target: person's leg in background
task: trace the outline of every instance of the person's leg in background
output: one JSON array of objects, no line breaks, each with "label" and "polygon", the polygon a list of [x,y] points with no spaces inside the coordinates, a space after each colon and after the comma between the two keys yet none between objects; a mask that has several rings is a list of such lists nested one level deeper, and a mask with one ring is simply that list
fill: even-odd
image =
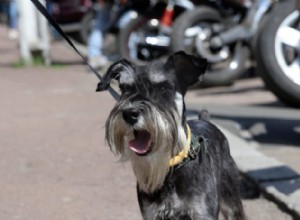
[{"label": "person's leg in background", "polygon": [[8,7],[8,23],[9,31],[8,35],[9,39],[17,39],[18,37],[18,11],[17,4],[16,0],[10,0]]},{"label": "person's leg in background", "polygon": [[111,5],[107,4],[101,4],[97,10],[96,12],[96,16],[93,22],[92,30],[88,40],[88,61],[92,67],[97,68],[98,68],[105,65],[109,62],[106,56],[104,56],[102,51],[103,49],[104,38],[105,34],[105,30],[109,22]]}]

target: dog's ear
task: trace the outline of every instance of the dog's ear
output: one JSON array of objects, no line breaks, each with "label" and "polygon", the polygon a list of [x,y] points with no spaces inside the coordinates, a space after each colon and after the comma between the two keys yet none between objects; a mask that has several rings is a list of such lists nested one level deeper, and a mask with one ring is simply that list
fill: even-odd
[{"label": "dog's ear", "polygon": [[194,84],[198,81],[200,76],[204,74],[207,67],[207,60],[202,58],[187,54],[183,51],[179,51],[170,56],[167,61],[166,65],[170,67],[175,68],[175,73],[178,80],[181,91],[184,95],[187,90],[188,87]]},{"label": "dog's ear", "polygon": [[133,72],[133,68],[131,63],[127,60],[126,59],[122,59],[122,60],[116,62],[110,66],[104,75],[102,81],[98,83],[97,87],[96,92],[107,90],[110,84],[112,79],[114,79],[119,80],[122,73],[126,72],[130,73]]}]

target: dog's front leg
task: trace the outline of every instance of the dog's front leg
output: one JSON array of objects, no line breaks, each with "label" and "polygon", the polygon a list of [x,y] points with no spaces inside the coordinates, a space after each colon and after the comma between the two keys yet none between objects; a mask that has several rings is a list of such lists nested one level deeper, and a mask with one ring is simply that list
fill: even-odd
[{"label": "dog's front leg", "polygon": [[174,216],[174,211],[171,207],[169,203],[169,205],[162,205],[148,204],[147,206],[142,208],[142,212],[143,218],[145,220],[171,220],[176,219]]},{"label": "dog's front leg", "polygon": [[158,215],[159,217],[159,219],[164,220],[176,219],[174,217],[174,209],[172,209],[171,204],[167,203],[165,204],[164,205],[164,209],[159,211]]}]

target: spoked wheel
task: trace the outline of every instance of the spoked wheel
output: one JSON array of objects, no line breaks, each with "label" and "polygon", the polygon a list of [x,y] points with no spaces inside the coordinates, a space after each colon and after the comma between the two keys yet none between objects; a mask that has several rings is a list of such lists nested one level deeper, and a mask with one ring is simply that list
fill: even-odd
[{"label": "spoked wheel", "polygon": [[132,20],[128,24],[125,28],[121,30],[119,39],[119,43],[120,55],[125,58],[136,64],[143,64],[150,61],[164,59],[167,55],[170,43],[170,39],[168,35],[161,33],[159,26],[159,21],[154,18],[147,18],[142,16],[138,16],[138,17]]},{"label": "spoked wheel", "polygon": [[265,20],[258,37],[257,50],[257,59],[259,72],[263,79],[266,85],[277,97],[288,105],[300,107],[300,30],[299,32],[300,24],[300,14],[298,10],[295,11],[292,2],[286,1],[288,2],[281,2],[276,5]]},{"label": "spoked wheel", "polygon": [[239,78],[245,69],[245,64],[249,56],[249,50],[239,42],[221,47],[216,49],[211,46],[211,42],[213,38],[217,34],[216,31],[222,29],[222,18],[218,11],[208,7],[202,6],[195,10],[186,12],[177,19],[173,27],[173,31],[171,39],[171,48],[173,52],[183,50],[190,54],[201,56],[207,59],[209,63],[208,69],[204,77],[203,84],[207,86],[215,86],[231,84],[235,79]]}]

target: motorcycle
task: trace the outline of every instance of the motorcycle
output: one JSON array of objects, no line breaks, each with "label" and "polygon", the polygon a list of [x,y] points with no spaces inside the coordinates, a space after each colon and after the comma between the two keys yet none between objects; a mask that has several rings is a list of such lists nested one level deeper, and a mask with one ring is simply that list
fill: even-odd
[{"label": "motorcycle", "polygon": [[296,10],[292,0],[263,0],[255,1],[239,0],[216,1],[212,0],[202,1],[203,5],[194,10],[183,13],[176,21],[173,27],[174,29],[171,39],[172,51],[185,50],[190,53],[201,56],[207,59],[209,63],[208,70],[202,82],[204,86],[216,86],[232,84],[235,80],[241,76],[248,67],[249,62],[257,61],[257,69],[265,84],[279,99],[289,105],[300,107],[300,71],[299,50],[300,34],[299,30],[300,26],[300,15],[299,10]]},{"label": "motorcycle", "polygon": [[136,64],[143,64],[149,61],[163,59],[168,54],[170,46],[170,36],[172,32],[172,26],[173,22],[183,11],[194,9],[194,4],[188,0],[170,0],[166,1],[157,1],[153,2],[147,10],[136,14],[135,18],[130,20],[124,28],[119,32],[119,52],[121,57],[124,57]]},{"label": "motorcycle", "polygon": [[[259,25],[258,24],[260,19],[267,9],[262,7],[258,2],[230,0],[224,1],[208,0],[204,0],[199,7],[192,11],[188,11],[182,14],[176,21],[173,27],[174,30],[171,37],[171,48],[172,52],[183,50],[191,54],[198,55],[206,58],[209,64],[202,83],[203,86],[218,86],[232,84],[234,80],[240,77],[247,67],[247,62],[250,56],[249,44],[251,43],[251,39]],[[252,7],[254,3],[259,7]]]},{"label": "motorcycle", "polygon": [[300,107],[300,37],[300,13],[299,11],[300,7],[295,8],[293,1],[280,1],[274,5],[265,18],[263,22],[263,26],[258,34],[257,39],[256,55],[258,71],[266,86],[283,102],[291,106]]},{"label": "motorcycle", "polygon": [[[179,14],[186,10],[190,10],[194,8],[194,4],[188,0],[145,0],[147,1],[134,0],[127,1],[121,0],[116,0],[112,2],[112,8],[110,12],[110,19],[104,31],[117,37],[115,38],[118,51],[113,50],[113,52],[118,52],[118,57],[124,57],[136,64],[140,64],[157,59],[160,59],[169,53],[171,27],[173,22]],[[99,5],[95,0],[70,1],[64,0],[51,0],[54,4],[52,14],[66,33],[75,33],[75,39],[86,44],[91,28],[95,13],[98,9]],[[85,7],[83,11],[82,3]]]}]

